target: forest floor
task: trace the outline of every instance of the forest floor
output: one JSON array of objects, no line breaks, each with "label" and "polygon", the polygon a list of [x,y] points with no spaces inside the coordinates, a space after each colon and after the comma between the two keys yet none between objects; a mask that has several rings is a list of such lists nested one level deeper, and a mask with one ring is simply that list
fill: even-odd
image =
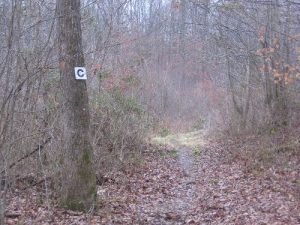
[{"label": "forest floor", "polygon": [[6,220],[7,224],[122,224],[281,224],[300,224],[300,169],[299,138],[298,134],[289,135],[288,141],[284,132],[280,132],[270,139],[254,136],[226,137],[210,139],[203,133],[199,132],[186,133],[188,134],[173,135],[163,138],[154,138],[155,145],[151,144],[143,154],[143,158],[138,165],[121,172],[115,172],[107,175],[107,180],[103,185],[98,187],[98,208],[94,213],[86,214],[68,211],[57,207],[52,201],[40,201],[40,193],[37,187],[22,191],[18,189],[11,193]]}]

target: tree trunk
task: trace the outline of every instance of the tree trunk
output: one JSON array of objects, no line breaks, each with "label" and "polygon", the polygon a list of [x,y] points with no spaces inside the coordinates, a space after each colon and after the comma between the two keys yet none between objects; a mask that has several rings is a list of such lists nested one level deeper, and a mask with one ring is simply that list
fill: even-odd
[{"label": "tree trunk", "polygon": [[86,82],[83,80],[75,80],[74,67],[79,67],[84,66],[84,59],[82,43],[81,21],[80,12],[80,0],[57,0],[58,23],[59,45],[59,60],[61,81],[63,92],[63,125],[64,145],[63,145],[65,157],[64,158],[62,189],[61,201],[63,206],[71,210],[88,211],[93,207],[96,194],[96,185],[95,172],[93,171],[92,148],[89,138],[89,132],[90,118]]},{"label": "tree trunk", "polygon": [[[0,188],[0,225],[4,224],[5,218],[5,199],[4,192],[2,195],[1,190]],[[1,182],[1,179],[0,181]],[[1,187],[1,184],[0,185]]]}]

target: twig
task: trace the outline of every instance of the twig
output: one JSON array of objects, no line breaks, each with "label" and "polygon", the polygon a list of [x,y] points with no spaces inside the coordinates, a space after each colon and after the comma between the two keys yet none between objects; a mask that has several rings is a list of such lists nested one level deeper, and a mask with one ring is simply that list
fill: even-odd
[{"label": "twig", "polygon": [[52,178],[50,177],[46,177],[32,184],[21,189],[23,191],[28,190],[26,189],[31,188],[39,185],[43,183],[44,181],[45,183],[48,178],[48,180]]},{"label": "twig", "polygon": [[[11,164],[10,164],[8,168],[10,169],[17,165],[20,162],[27,158],[28,158],[37,152],[43,149],[47,143],[49,143],[51,139],[51,137],[48,137],[43,143],[38,145],[33,151],[25,155],[19,159],[15,162],[14,162]],[[1,174],[4,174],[5,172],[5,170],[1,171]]]},{"label": "twig", "polygon": [[5,212],[5,217],[8,218],[14,219],[20,217],[21,215],[21,213],[19,212]]}]

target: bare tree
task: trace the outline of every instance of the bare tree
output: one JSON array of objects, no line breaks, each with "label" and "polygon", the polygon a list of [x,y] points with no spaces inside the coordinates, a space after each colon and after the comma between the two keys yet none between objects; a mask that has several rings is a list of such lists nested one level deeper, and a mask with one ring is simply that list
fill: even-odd
[{"label": "bare tree", "polygon": [[96,194],[95,171],[93,171],[93,164],[92,149],[89,138],[89,132],[90,118],[86,82],[82,80],[75,80],[74,67],[80,67],[84,66],[84,60],[82,42],[81,20],[80,13],[80,0],[57,0],[57,7],[59,19],[58,22],[59,29],[58,33],[59,37],[59,46],[60,52],[59,56],[61,80],[63,89],[63,115],[64,150],[67,156],[64,158],[62,203],[68,208],[75,210],[90,210],[93,206]]}]

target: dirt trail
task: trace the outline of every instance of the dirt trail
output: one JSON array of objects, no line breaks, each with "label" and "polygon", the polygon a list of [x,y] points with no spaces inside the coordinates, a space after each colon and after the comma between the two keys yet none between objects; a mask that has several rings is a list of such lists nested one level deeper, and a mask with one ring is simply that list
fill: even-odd
[{"label": "dirt trail", "polygon": [[156,212],[158,216],[153,222],[155,224],[184,224],[194,222],[189,217],[194,209],[193,210],[194,205],[192,203],[197,197],[197,188],[195,180],[194,163],[194,157],[191,150],[188,147],[180,146],[178,148],[178,160],[180,168],[183,172],[184,176],[177,185],[171,188],[171,192],[174,193],[174,196],[166,201],[162,202],[162,204],[158,206]]},{"label": "dirt trail", "polygon": [[187,147],[181,146],[178,151],[179,151],[179,163],[183,170],[186,176],[189,177],[193,178],[194,176],[193,172],[194,160],[194,155],[193,157],[191,149]]}]

